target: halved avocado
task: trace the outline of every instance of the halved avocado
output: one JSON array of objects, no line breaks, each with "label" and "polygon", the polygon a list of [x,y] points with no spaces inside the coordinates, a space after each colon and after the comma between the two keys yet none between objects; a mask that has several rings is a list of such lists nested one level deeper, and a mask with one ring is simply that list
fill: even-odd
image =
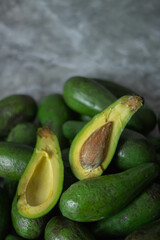
[{"label": "halved avocado", "polygon": [[37,140],[36,146],[32,156],[29,163],[26,168],[21,178],[19,183],[17,192],[18,196],[17,206],[19,213],[23,216],[27,218],[37,218],[42,216],[49,212],[53,208],[57,202],[59,198],[62,191],[63,185],[64,171],[59,144],[57,138],[51,130],[46,127],[38,129]]},{"label": "halved avocado", "polygon": [[127,123],[135,112],[143,105],[143,100],[140,96],[132,95],[128,95],[120,98],[107,108],[100,113],[95,116],[90,122],[88,122],[76,136],[73,141],[70,150],[69,159],[70,157],[70,165],[73,172],[76,177],[81,180],[87,178],[95,177],[100,176],[107,167],[112,159],[113,155],[114,155],[119,138],[123,130]]}]

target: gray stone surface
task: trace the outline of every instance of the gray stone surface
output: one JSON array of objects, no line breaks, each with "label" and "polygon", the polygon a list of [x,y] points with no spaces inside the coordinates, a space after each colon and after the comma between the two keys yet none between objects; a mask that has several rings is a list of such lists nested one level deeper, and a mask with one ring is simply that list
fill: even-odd
[{"label": "gray stone surface", "polygon": [[108,78],[128,86],[141,93],[145,98],[148,103],[157,113],[160,112],[160,8],[160,0],[120,0],[29,0],[0,0],[0,98],[1,98],[13,93],[29,93],[39,100],[51,92],[61,92],[63,84],[68,77],[75,75],[80,75],[92,77]]}]

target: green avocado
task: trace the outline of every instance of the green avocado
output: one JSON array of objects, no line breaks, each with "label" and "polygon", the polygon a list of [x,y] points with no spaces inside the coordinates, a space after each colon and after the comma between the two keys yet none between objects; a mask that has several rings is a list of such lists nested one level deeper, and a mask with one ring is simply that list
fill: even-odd
[{"label": "green avocado", "polygon": [[4,189],[0,188],[0,238],[3,239],[7,233],[9,229],[10,225],[10,206],[9,199]]},{"label": "green avocado", "polygon": [[5,98],[0,101],[0,137],[6,137],[12,128],[18,124],[19,123],[27,121],[32,121],[35,117],[37,110],[37,105],[35,101],[31,96],[26,95],[14,94],[16,95],[12,95]]},{"label": "green avocado", "polygon": [[34,150],[33,154],[24,172],[22,175],[18,185],[17,192],[18,197],[17,206],[19,213],[23,216],[27,218],[31,218],[31,219],[40,217],[48,213],[56,204],[59,198],[63,188],[64,171],[62,158],[59,145],[58,140],[55,134],[47,127],[43,127],[38,129],[36,146]]},{"label": "green avocado", "polygon": [[5,239],[6,240],[24,240],[22,238],[17,236],[11,235],[7,235]]},{"label": "green avocado", "polygon": [[100,176],[103,172],[108,166],[112,159],[116,149],[118,142],[120,136],[127,123],[137,110],[141,107],[143,103],[143,99],[141,97],[134,95],[136,96],[125,96],[119,99],[107,108],[100,113],[94,116],[91,121],[86,124],[80,131],[76,136],[72,142],[69,155],[70,165],[73,173],[79,180],[86,178]]},{"label": "green avocado", "polygon": [[110,91],[106,89],[95,81],[94,80],[82,77],[72,77],[66,81],[64,85],[63,93],[64,99],[67,105],[73,110],[81,114],[90,116],[91,117],[100,112],[115,101],[117,99],[116,98]]},{"label": "green avocado", "polygon": [[23,145],[24,144],[5,142],[0,142],[0,177],[9,178],[15,180],[19,180],[30,159],[32,155],[33,150],[34,149],[29,146]]},{"label": "green avocado", "polygon": [[[151,131],[155,128],[156,124],[156,116],[152,109],[150,109],[145,103],[144,106],[140,109],[139,110],[127,124],[127,128],[129,128],[142,133],[147,133]],[[132,94],[138,94],[140,93],[135,93],[134,91],[119,84],[112,81],[99,79],[100,80],[96,79],[96,81],[108,90],[115,96],[118,98],[119,98],[125,95]]]},{"label": "green avocado", "polygon": [[8,178],[4,178],[4,183],[3,187],[8,195],[9,198],[12,203],[12,201],[14,196],[15,196],[18,183],[18,182],[17,180],[13,180]]},{"label": "green avocado", "polygon": [[159,240],[160,238],[160,219],[157,220],[142,227],[136,231],[135,231],[126,237],[125,240]]},{"label": "green avocado", "polygon": [[117,174],[105,175],[98,177],[86,179],[77,182],[71,185],[62,195],[60,199],[59,207],[62,215],[72,220],[82,222],[88,222],[97,221],[115,214],[125,207],[130,202],[154,180],[158,176],[159,172],[159,168],[158,164],[154,163],[146,163]]},{"label": "green avocado", "polygon": [[10,142],[19,143],[27,145],[34,147],[36,142],[37,128],[35,124],[33,123],[25,122],[27,123],[21,123],[16,125],[10,132],[7,138],[7,141]]},{"label": "green avocado", "polygon": [[49,221],[45,229],[45,240],[74,240],[72,239],[79,240],[95,240],[95,239],[91,233],[89,231],[82,223],[78,223],[70,220],[62,216],[55,216]]},{"label": "green avocado", "polygon": [[62,127],[63,123],[70,119],[72,115],[72,112],[65,103],[62,96],[59,94],[51,94],[44,98],[44,99],[41,103],[38,110],[38,119],[41,125],[44,126],[48,126],[56,135],[59,141],[61,147],[63,148],[66,146],[67,142],[64,136],[63,137]]},{"label": "green avocado", "polygon": [[97,237],[101,237],[102,236],[107,238],[107,236],[125,236],[140,228],[140,227],[157,219],[160,217],[160,185],[155,183],[150,186],[147,189],[125,208],[115,215],[105,219],[99,221],[95,223],[93,227],[93,231]]},{"label": "green avocado", "polygon": [[34,219],[29,219],[24,217],[19,214],[17,207],[17,196],[15,195],[12,205],[11,215],[12,219],[12,223],[15,230],[18,235],[24,238],[31,239],[35,239],[39,237],[43,232],[46,222],[46,217],[42,217]]},{"label": "green avocado", "polygon": [[156,152],[156,153],[160,153],[160,138],[153,136],[147,136],[147,139],[151,146],[152,145],[153,146]]},{"label": "green avocado", "polygon": [[84,127],[87,122],[74,120],[68,120],[70,121],[66,121],[63,125],[62,130],[63,128],[63,133],[66,138],[70,140],[72,140],[76,135],[82,128],[83,127]]},{"label": "green avocado", "polygon": [[155,161],[156,155],[155,149],[153,147],[148,141],[146,137],[139,133],[135,131],[127,129],[125,129],[122,134],[119,141],[113,161],[118,168],[124,170],[131,168],[143,163],[148,162]]}]

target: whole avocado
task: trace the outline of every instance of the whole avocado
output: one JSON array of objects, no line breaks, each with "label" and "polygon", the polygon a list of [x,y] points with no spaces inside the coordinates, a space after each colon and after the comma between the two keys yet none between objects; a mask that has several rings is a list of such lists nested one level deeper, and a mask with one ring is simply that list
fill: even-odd
[{"label": "whole avocado", "polygon": [[70,220],[62,216],[55,216],[49,221],[45,229],[45,240],[74,240],[72,239],[79,240],[95,240],[94,236],[90,233],[88,229],[81,223],[78,223]]},{"label": "whole avocado", "polygon": [[4,137],[7,136],[11,129],[19,123],[21,123],[27,121],[32,121],[35,117],[37,110],[37,105],[34,99],[30,96],[29,95],[15,94],[16,95],[11,95],[5,98],[0,101],[0,137]]}]

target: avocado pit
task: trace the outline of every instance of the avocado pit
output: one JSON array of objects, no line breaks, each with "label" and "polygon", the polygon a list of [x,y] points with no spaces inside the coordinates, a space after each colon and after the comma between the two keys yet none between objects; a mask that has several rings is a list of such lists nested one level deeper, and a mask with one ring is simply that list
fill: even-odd
[{"label": "avocado pit", "polygon": [[85,141],[81,149],[80,154],[80,163],[83,169],[92,169],[90,170],[97,168],[103,161],[105,157],[107,150],[107,145],[108,145],[112,129],[113,122],[109,122],[105,124],[92,133],[89,138]]}]

